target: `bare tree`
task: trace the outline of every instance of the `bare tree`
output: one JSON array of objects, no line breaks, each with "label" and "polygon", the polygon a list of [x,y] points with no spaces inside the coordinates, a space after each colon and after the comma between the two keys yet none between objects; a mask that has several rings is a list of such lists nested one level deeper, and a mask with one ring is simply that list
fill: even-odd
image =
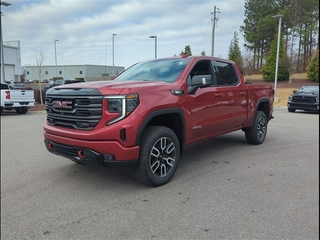
[{"label": "bare tree", "polygon": [[35,54],[36,60],[36,67],[35,72],[36,70],[36,76],[38,76],[38,80],[40,95],[40,101],[41,105],[43,104],[42,89],[42,84],[41,84],[43,80],[44,76],[44,71],[43,67],[44,65],[45,57],[41,49],[39,55]]}]

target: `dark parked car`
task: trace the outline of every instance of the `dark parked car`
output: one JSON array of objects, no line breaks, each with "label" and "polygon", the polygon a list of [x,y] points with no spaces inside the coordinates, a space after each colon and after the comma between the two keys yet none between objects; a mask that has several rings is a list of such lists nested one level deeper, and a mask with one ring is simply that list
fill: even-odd
[{"label": "dark parked car", "polygon": [[314,111],[318,111],[319,113],[319,86],[303,86],[297,91],[293,91],[293,94],[289,96],[288,103],[287,102],[288,111],[290,112],[294,112],[297,110]]},{"label": "dark parked car", "polygon": [[5,81],[9,86],[10,88],[15,89],[19,89],[24,88],[24,84],[20,82],[11,80],[9,81]]},{"label": "dark parked car", "polygon": [[58,79],[60,80],[55,80],[53,83],[53,84],[48,85],[44,87],[44,90],[46,90],[52,87],[55,87],[60,85],[69,84],[83,82],[80,80],[72,80]]}]

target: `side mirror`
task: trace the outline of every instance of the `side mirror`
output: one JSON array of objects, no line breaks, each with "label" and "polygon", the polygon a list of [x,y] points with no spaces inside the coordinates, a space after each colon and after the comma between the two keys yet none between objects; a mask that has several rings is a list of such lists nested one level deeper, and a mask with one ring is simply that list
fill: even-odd
[{"label": "side mirror", "polygon": [[188,90],[190,94],[194,94],[198,88],[202,88],[207,87],[213,85],[213,81],[211,75],[195,75],[197,76],[193,76],[190,82],[190,87],[189,85]]},{"label": "side mirror", "polygon": [[211,75],[195,75],[197,76],[193,76],[191,80],[191,86],[194,87],[202,87],[209,86],[213,84],[213,82],[211,78]]},{"label": "side mirror", "polygon": [[298,90],[293,90],[293,93],[296,93],[297,91]]}]

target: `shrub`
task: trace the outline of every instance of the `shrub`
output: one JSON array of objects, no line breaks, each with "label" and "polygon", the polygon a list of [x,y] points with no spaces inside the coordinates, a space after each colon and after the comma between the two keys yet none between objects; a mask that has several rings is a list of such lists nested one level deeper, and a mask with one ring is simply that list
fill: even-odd
[{"label": "shrub", "polygon": [[308,67],[307,77],[310,81],[315,82],[319,82],[319,50],[317,50],[314,55]]}]

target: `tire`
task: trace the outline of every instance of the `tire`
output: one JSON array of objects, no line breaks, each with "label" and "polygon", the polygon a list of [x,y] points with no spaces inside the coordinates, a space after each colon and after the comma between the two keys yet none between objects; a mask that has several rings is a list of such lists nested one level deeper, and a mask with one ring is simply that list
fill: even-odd
[{"label": "tire", "polygon": [[295,112],[296,110],[297,109],[291,108],[288,107],[288,112]]},{"label": "tire", "polygon": [[24,114],[28,112],[28,108],[15,108],[15,111],[19,114]]},{"label": "tire", "polygon": [[258,145],[263,143],[266,137],[267,131],[267,127],[268,121],[266,116],[264,112],[260,111],[257,111],[253,120],[252,125],[249,129],[250,130],[245,131],[245,135],[247,142],[251,144]]},{"label": "tire", "polygon": [[163,185],[169,182],[174,175],[177,169],[180,155],[180,144],[178,139],[175,133],[170,129],[166,127],[158,126],[147,127],[144,132],[141,139],[140,150],[140,156],[138,162],[136,166],[133,170],[133,175],[137,180],[142,182],[147,185],[155,187]]}]

